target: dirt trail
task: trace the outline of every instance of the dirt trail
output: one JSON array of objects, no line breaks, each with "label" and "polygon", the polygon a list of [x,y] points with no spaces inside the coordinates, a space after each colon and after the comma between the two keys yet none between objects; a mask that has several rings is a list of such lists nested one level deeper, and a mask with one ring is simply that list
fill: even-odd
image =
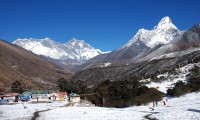
[{"label": "dirt trail", "polygon": [[[55,109],[57,108],[52,108],[52,109],[48,109],[34,112],[34,115],[31,120],[35,120],[39,117],[39,113],[49,111],[53,109]],[[62,106],[58,106],[61,107],[67,107],[71,105],[72,104],[74,103],[68,103]]]},{"label": "dirt trail", "polygon": [[152,114],[149,114],[143,117],[146,118],[148,120],[158,120],[158,119],[150,117]]},{"label": "dirt trail", "polygon": [[42,112],[48,111],[52,109],[46,109],[48,110],[43,110],[34,112],[34,115],[32,119],[30,120],[35,120],[39,117],[39,113]]},{"label": "dirt trail", "polygon": [[152,115],[157,113],[152,113],[150,114],[149,114],[143,117],[146,119],[151,120],[159,120],[156,118],[149,117]]}]

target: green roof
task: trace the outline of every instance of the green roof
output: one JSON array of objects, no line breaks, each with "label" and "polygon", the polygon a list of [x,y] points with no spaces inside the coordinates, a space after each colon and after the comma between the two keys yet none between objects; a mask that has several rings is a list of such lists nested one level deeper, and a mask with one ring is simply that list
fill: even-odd
[{"label": "green roof", "polygon": [[81,96],[75,93],[72,93],[68,95],[71,97],[76,97]]},{"label": "green roof", "polygon": [[31,91],[26,91],[22,93],[22,96],[29,96],[33,94],[49,94],[49,91],[48,90],[44,90],[40,91],[30,90]]}]

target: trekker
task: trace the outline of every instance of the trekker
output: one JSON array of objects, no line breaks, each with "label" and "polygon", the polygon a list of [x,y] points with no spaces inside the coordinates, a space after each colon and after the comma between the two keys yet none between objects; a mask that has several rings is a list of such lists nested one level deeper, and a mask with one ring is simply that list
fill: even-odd
[{"label": "trekker", "polygon": [[165,107],[166,103],[163,99],[163,104]]},{"label": "trekker", "polygon": [[153,100],[153,108],[155,106],[155,102]]},{"label": "trekker", "polygon": [[25,100],[23,103],[24,109],[28,108],[27,107],[27,104]]},{"label": "trekker", "polygon": [[154,102],[156,103],[156,108],[158,105],[158,101]]}]

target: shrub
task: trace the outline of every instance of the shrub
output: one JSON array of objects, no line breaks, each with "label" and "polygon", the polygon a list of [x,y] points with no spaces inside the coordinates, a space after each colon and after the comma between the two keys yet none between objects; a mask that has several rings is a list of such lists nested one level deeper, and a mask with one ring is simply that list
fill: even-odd
[{"label": "shrub", "polygon": [[200,68],[199,67],[195,65],[194,68],[191,69],[191,72],[194,74],[200,74]]},{"label": "shrub", "polygon": [[144,94],[148,91],[149,88],[146,86],[141,86],[138,90],[137,96],[138,94],[138,96]]},{"label": "shrub", "polygon": [[191,89],[192,92],[199,91],[200,91],[200,83],[195,83],[197,84],[191,84],[189,85]]},{"label": "shrub", "polygon": [[91,101],[91,102],[99,106],[112,107],[127,107],[133,105],[138,105],[145,104],[154,100],[161,100],[163,95],[163,93],[155,89],[146,87],[147,86],[141,86],[139,82],[137,81],[130,81],[126,80],[124,81],[117,81],[111,82],[105,81],[99,84],[95,91],[93,92],[97,93],[93,96],[86,97]]},{"label": "shrub", "polygon": [[23,91],[22,84],[17,80],[13,82],[11,87],[11,91],[14,92],[19,93],[23,93]]},{"label": "shrub", "polygon": [[167,92],[168,95],[179,97],[180,96],[190,92],[192,90],[188,84],[187,86],[184,82],[180,81],[177,81],[179,82],[175,83],[175,87],[172,89],[168,89]]},{"label": "shrub", "polygon": [[200,76],[190,76],[188,84],[192,91],[192,92],[199,91],[200,91]]}]

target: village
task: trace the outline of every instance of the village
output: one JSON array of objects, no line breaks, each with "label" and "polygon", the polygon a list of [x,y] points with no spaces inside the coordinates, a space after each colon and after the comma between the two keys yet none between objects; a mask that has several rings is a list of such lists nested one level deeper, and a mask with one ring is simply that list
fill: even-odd
[{"label": "village", "polygon": [[79,103],[80,101],[80,95],[79,95],[75,93],[68,94],[67,92],[51,92],[48,90],[37,91],[35,90],[28,90],[30,91],[26,91],[21,94],[17,93],[9,93],[1,95],[0,96],[0,104],[12,104],[20,102],[45,102],[62,101],[67,101],[73,103]]}]

